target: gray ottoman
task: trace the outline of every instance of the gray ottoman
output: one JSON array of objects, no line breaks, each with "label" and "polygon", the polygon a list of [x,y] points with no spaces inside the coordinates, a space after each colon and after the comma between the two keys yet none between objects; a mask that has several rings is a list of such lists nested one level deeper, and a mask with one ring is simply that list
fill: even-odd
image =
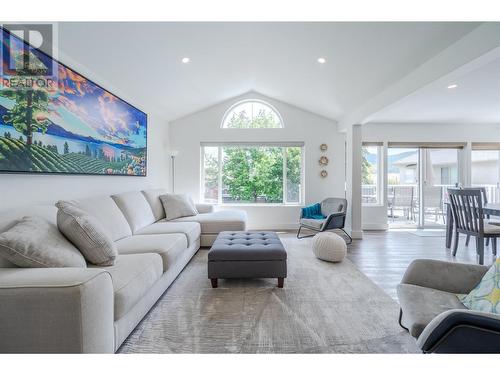
[{"label": "gray ottoman", "polygon": [[218,278],[278,278],[278,287],[282,288],[284,283],[284,279],[287,275],[287,254],[285,249],[279,238],[275,232],[261,231],[224,231],[219,234],[208,253],[208,277],[211,281],[212,287],[216,289]]}]

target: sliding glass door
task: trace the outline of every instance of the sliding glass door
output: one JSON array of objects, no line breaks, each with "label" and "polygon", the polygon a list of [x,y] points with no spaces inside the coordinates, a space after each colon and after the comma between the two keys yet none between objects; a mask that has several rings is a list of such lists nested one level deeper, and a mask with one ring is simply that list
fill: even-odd
[{"label": "sliding glass door", "polygon": [[423,193],[418,206],[424,208],[419,214],[419,227],[426,227],[441,226],[445,225],[445,213],[444,204],[447,197],[447,189],[458,185],[459,181],[458,170],[458,156],[459,150],[450,148],[443,149],[435,148],[421,148],[420,151],[422,166],[421,180],[422,180],[421,189]]},{"label": "sliding glass door", "polygon": [[500,182],[500,150],[473,149],[471,153],[471,185],[477,187],[485,187],[486,189],[488,202],[500,202],[499,190]]},{"label": "sliding glass door", "polygon": [[445,214],[444,205],[446,200],[448,187],[458,186],[459,178],[459,148],[412,147],[389,147],[387,155],[387,203],[389,228],[422,227],[441,227],[445,225]]},{"label": "sliding glass door", "polygon": [[418,148],[389,148],[387,155],[387,202],[389,226],[392,228],[415,226],[418,224],[418,217],[419,177],[420,169]]}]

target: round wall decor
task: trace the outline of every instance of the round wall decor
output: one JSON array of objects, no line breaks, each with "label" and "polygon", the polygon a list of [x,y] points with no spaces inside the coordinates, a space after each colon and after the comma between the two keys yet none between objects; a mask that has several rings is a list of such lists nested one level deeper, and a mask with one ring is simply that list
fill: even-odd
[{"label": "round wall decor", "polygon": [[320,173],[320,174],[322,178],[326,178],[328,176],[328,172],[326,170],[322,170]]},{"label": "round wall decor", "polygon": [[324,166],[328,165],[329,161],[329,159],[325,156],[321,156],[319,160],[319,164],[322,166]]},{"label": "round wall decor", "polygon": [[320,145],[320,150],[324,152],[327,151],[328,147],[327,144],[324,143]]}]

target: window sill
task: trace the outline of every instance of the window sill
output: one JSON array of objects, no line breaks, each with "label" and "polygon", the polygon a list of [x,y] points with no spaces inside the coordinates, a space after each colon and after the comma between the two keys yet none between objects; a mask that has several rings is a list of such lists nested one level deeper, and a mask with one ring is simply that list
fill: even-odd
[{"label": "window sill", "polygon": [[362,207],[384,207],[384,204],[380,203],[366,204],[367,203],[363,204],[362,203]]},{"label": "window sill", "polygon": [[229,203],[225,203],[221,204],[211,203],[213,205],[219,207],[306,207],[302,204],[288,204],[272,203],[266,204],[268,203],[232,203],[234,204]]}]

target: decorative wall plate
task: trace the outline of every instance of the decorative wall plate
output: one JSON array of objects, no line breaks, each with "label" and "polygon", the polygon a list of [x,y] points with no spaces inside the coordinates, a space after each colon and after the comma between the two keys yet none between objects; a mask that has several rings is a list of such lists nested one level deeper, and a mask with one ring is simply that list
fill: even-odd
[{"label": "decorative wall plate", "polygon": [[319,160],[319,164],[322,166],[324,166],[328,165],[329,161],[329,159],[325,156],[321,156]]},{"label": "decorative wall plate", "polygon": [[328,172],[326,170],[322,170],[320,173],[320,175],[322,178],[326,178],[328,176]]},{"label": "decorative wall plate", "polygon": [[325,144],[321,144],[320,146],[320,150],[324,152],[325,150],[326,152],[328,148],[327,144],[323,143]]}]

